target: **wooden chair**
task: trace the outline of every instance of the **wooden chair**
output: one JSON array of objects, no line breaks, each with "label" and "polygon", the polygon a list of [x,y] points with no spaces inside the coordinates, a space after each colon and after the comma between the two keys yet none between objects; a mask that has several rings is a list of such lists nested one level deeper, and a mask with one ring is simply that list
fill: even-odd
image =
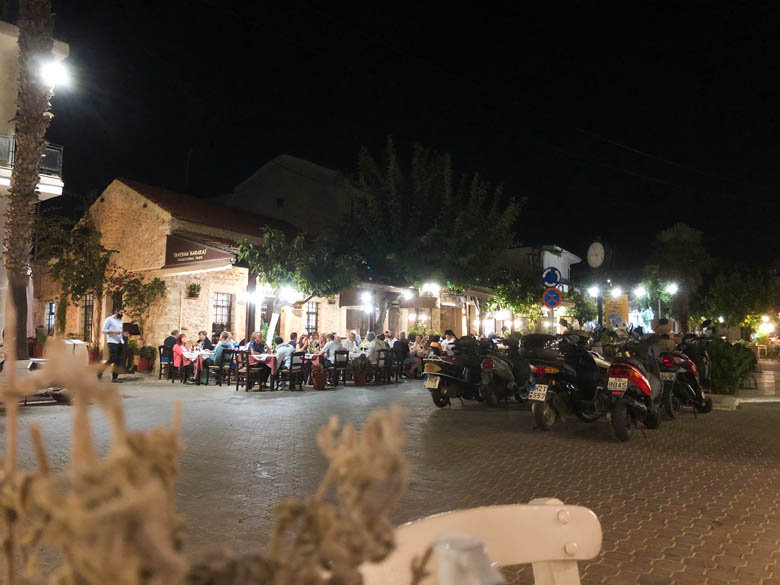
[{"label": "wooden chair", "polygon": [[220,355],[219,363],[210,364],[206,370],[206,385],[208,385],[211,373],[213,372],[218,386],[222,386],[223,381],[225,381],[225,377],[227,377],[226,384],[230,384],[231,373],[233,364],[234,350],[230,349],[223,349]]},{"label": "wooden chair", "polygon": [[390,370],[392,366],[391,350],[387,349],[381,349],[377,351],[377,363],[374,367],[375,377],[375,381],[377,384],[383,381],[390,381]]},{"label": "wooden chair", "polygon": [[[593,559],[601,552],[602,534],[599,520],[592,511],[584,507],[564,505],[559,499],[533,499],[528,505],[521,504],[483,507],[461,510],[432,516],[398,527],[395,532],[396,548],[383,562],[376,564],[363,564],[360,569],[366,585],[406,585],[410,580],[410,563],[415,556],[419,557],[443,533],[459,533],[484,541],[488,556],[500,567],[528,563],[532,565],[535,585],[580,585],[577,561]],[[437,584],[437,561],[435,553],[427,564],[431,574],[422,581],[423,585]]]},{"label": "wooden chair", "polygon": [[162,379],[164,372],[168,380],[171,376],[171,370],[173,366],[173,355],[172,348],[164,345],[158,346],[159,360],[159,373],[158,380]]},{"label": "wooden chair", "polygon": [[338,385],[339,378],[343,378],[344,383],[346,384],[347,376],[347,369],[349,361],[349,352],[345,350],[340,350],[335,352],[333,365],[327,369],[330,381],[334,387]]},{"label": "wooden chair", "polygon": [[[264,371],[266,366],[263,364],[251,364],[249,360],[250,351],[240,351],[235,352],[234,369],[236,377],[236,390],[238,390],[242,381],[245,385],[245,391],[249,391],[253,383],[254,379],[258,379],[258,384],[262,384],[259,379],[259,374]],[[273,390],[273,380],[271,384]]]},{"label": "wooden chair", "polygon": [[278,373],[280,381],[288,381],[291,390],[297,384],[300,390],[302,390],[305,375],[304,372],[303,367],[305,352],[294,352],[290,358],[290,368],[280,368]]},{"label": "wooden chair", "polygon": [[404,355],[401,349],[392,349],[392,363],[391,370],[393,377],[397,383],[404,372],[405,367],[404,360]]}]

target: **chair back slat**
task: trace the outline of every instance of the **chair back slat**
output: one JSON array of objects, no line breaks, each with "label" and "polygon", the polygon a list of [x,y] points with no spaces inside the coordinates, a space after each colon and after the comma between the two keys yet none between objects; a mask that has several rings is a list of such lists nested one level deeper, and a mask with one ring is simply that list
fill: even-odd
[{"label": "chair back slat", "polygon": [[[598,518],[591,510],[578,506],[567,506],[555,499],[537,499],[526,505],[519,504],[482,507],[456,511],[429,517],[396,528],[396,549],[380,564],[364,564],[361,568],[365,585],[399,585],[408,583],[408,568],[414,556],[418,556],[442,533],[462,533],[483,541],[490,558],[500,567],[531,562],[536,585],[576,585],[580,583],[577,561],[595,558],[601,550],[602,532]],[[426,585],[436,583],[437,563],[434,558],[429,565],[433,572],[422,583]]]},{"label": "chair back slat", "polygon": [[232,361],[234,354],[234,350],[230,349],[223,349],[223,350],[220,356],[220,362],[218,366],[222,367]]},{"label": "chair back slat", "polygon": [[160,363],[173,363],[173,352],[172,348],[161,344],[158,348],[160,360]]},{"label": "chair back slat", "polygon": [[387,367],[389,357],[388,357],[390,350],[386,349],[382,349],[377,352],[378,356],[377,363],[377,368],[382,368]]},{"label": "chair back slat", "polygon": [[302,370],[304,360],[305,356],[305,352],[296,352],[291,355],[290,370],[296,370],[294,371]]},{"label": "chair back slat", "polygon": [[335,352],[334,363],[334,367],[346,367],[348,363],[349,359],[349,352],[345,350],[340,350]]}]

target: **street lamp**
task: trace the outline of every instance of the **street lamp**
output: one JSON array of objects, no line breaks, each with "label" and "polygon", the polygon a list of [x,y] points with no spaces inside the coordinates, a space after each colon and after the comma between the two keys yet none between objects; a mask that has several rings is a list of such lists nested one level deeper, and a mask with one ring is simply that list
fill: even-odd
[{"label": "street lamp", "polygon": [[40,75],[45,85],[51,88],[58,86],[66,86],[69,82],[69,75],[67,70],[61,62],[55,61],[49,61],[40,67]]},{"label": "street lamp", "polygon": [[597,298],[599,295],[599,288],[596,286],[592,286],[587,289],[589,296],[593,298]]},{"label": "street lamp", "polygon": [[719,316],[718,318],[718,322],[720,323],[724,323],[725,321],[724,317],[723,316]]},{"label": "street lamp", "polygon": [[285,302],[289,304],[293,304],[299,297],[299,293],[292,287],[287,286],[281,288],[279,292],[279,297]]},{"label": "street lamp", "polygon": [[678,292],[679,288],[677,284],[673,282],[667,285],[665,289],[665,292],[671,295],[675,295]]},{"label": "street lamp", "polygon": [[634,289],[634,295],[639,298],[643,298],[647,293],[646,289],[642,286],[640,285]]},{"label": "street lamp", "polygon": [[622,290],[620,287],[616,287],[611,290],[611,294],[612,298],[619,298],[622,294]]}]

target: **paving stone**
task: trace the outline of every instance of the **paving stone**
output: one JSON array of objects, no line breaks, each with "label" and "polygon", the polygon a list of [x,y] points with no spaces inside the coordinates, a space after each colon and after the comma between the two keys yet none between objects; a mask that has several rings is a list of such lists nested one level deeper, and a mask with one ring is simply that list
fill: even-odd
[{"label": "paving stone", "polygon": [[[263,549],[273,522],[272,507],[282,498],[310,495],[327,467],[315,444],[316,431],[334,413],[346,422],[361,424],[371,410],[397,403],[408,410],[406,454],[412,467],[409,489],[392,516],[397,523],[452,509],[484,505],[527,502],[534,497],[548,496],[591,508],[602,519],[604,554],[593,563],[582,563],[583,585],[639,583],[645,585],[700,583],[710,585],[734,583],[754,584],[778,582],[780,551],[780,447],[780,404],[748,404],[733,412],[717,411],[696,418],[689,410],[674,421],[663,420],[659,429],[636,433],[630,442],[618,442],[605,421],[587,425],[573,418],[547,432],[536,431],[528,407],[513,402],[499,409],[473,403],[437,410],[419,381],[369,388],[342,387],[323,392],[244,393],[228,387],[201,387],[167,383],[131,382],[122,386],[128,426],[134,429],[169,424],[175,400],[183,403],[181,478],[176,488],[178,508],[187,518],[190,531],[186,549],[192,557],[210,548],[226,545],[240,553]],[[34,461],[28,430],[32,423],[41,424],[53,467],[63,469],[69,457],[72,410],[64,406],[22,408],[20,420],[20,465],[31,466]],[[97,448],[105,450],[111,440],[105,419],[97,410],[92,416]],[[528,566],[506,569],[509,582],[518,585],[534,582]]]}]

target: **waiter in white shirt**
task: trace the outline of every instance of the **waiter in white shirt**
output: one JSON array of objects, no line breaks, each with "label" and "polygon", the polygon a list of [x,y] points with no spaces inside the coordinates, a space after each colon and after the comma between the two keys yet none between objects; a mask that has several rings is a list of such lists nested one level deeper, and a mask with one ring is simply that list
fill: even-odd
[{"label": "waiter in white shirt", "polygon": [[123,346],[125,342],[122,332],[123,326],[123,308],[120,306],[115,309],[115,313],[105,320],[102,328],[102,332],[106,337],[109,350],[109,357],[98,374],[98,379],[102,378],[103,372],[109,365],[113,364],[112,375],[112,382],[118,382],[118,368],[121,364],[123,352]]}]

